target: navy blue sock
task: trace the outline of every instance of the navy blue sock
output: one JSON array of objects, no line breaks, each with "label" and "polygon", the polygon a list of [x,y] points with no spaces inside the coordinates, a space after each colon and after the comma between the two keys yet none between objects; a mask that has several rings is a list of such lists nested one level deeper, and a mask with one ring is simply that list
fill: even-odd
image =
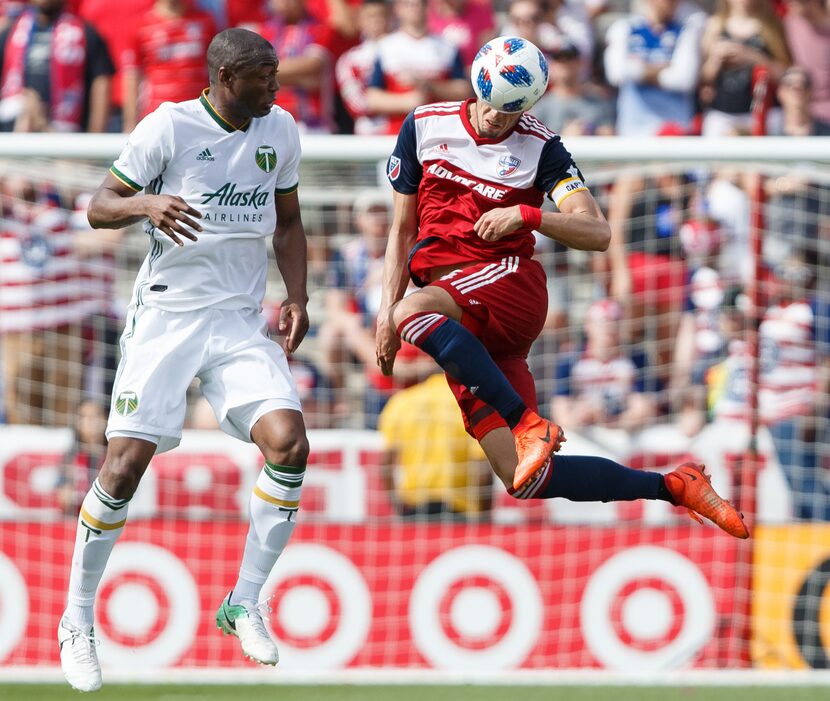
[{"label": "navy blue sock", "polygon": [[562,497],[575,502],[594,501],[628,501],[640,499],[659,499],[671,501],[669,494],[665,487],[662,475],[656,472],[642,471],[627,467],[608,459],[594,456],[571,456],[555,455],[551,477],[544,491],[537,495],[537,498]]},{"label": "navy blue sock", "polygon": [[479,398],[498,412],[511,429],[516,426],[527,407],[521,398],[495,363],[479,339],[455,320],[435,312],[424,312],[410,316],[397,327],[400,338],[417,346],[434,358],[446,373],[466,387]]}]

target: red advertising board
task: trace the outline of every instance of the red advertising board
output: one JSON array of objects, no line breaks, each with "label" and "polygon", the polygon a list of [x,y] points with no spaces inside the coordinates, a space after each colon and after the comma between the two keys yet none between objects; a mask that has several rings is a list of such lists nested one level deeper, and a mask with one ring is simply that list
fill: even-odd
[{"label": "red advertising board", "polygon": [[[373,525],[345,525],[302,520],[263,593],[274,594],[270,625],[280,645],[282,667],[321,670],[351,667],[415,667],[460,670],[599,667],[632,671],[716,666],[724,631],[732,622],[737,542],[713,529],[691,525],[646,528],[633,525],[600,526],[412,524],[378,522]],[[154,669],[170,667],[246,666],[234,640],[221,636],[213,623],[215,609],[234,581],[247,526],[237,521],[132,520],[116,547],[99,593],[96,627],[104,669]],[[63,606],[75,529],[74,522],[17,522],[0,523],[0,665],[55,665],[58,661],[55,631]]]}]

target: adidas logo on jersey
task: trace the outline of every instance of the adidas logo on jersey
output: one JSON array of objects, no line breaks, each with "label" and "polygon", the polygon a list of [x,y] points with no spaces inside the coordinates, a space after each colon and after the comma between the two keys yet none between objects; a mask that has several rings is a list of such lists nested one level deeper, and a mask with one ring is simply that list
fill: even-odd
[{"label": "adidas logo on jersey", "polygon": [[196,156],[196,161],[209,161],[213,162],[215,159],[208,148],[206,148]]}]

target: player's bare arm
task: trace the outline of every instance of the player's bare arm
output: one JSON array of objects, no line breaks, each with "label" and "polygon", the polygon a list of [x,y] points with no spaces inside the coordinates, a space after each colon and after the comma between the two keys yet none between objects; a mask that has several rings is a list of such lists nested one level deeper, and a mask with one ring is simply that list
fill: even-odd
[{"label": "player's bare arm", "polygon": [[377,362],[383,374],[388,376],[392,374],[395,357],[400,347],[400,342],[390,318],[392,307],[402,298],[407,287],[409,277],[407,263],[408,254],[415,242],[417,235],[417,195],[393,192],[393,219],[388,240],[384,263],[382,298],[377,320],[376,337],[376,348]]},{"label": "player's bare arm", "polygon": [[[586,191],[579,191],[572,194],[561,203],[559,212],[542,212],[541,224],[538,228],[538,232],[571,248],[590,251],[604,251],[608,249],[611,236],[609,225],[592,195]],[[478,236],[486,241],[496,241],[520,228],[523,222],[519,205],[510,207],[494,209],[484,213],[476,223],[474,229]]]},{"label": "player's bare arm", "polygon": [[196,242],[197,238],[194,232],[202,232],[202,227],[195,219],[201,218],[202,214],[189,205],[180,196],[140,194],[115,177],[112,173],[108,173],[104,181],[91,198],[88,209],[88,219],[92,228],[121,228],[141,221],[146,218],[159,230],[181,247],[184,243],[180,237]]},{"label": "player's bare arm", "polygon": [[292,354],[298,347],[309,329],[309,321],[307,311],[308,296],[307,291],[307,241],[301,217],[297,189],[292,192],[275,196],[275,203],[277,218],[277,223],[273,239],[273,245],[278,267],[285,283],[287,296],[280,306],[279,331],[285,334],[285,351]]}]

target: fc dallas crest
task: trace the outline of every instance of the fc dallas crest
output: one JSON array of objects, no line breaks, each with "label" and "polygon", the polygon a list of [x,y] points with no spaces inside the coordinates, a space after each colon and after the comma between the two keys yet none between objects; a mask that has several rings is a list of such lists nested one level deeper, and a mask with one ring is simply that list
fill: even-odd
[{"label": "fc dallas crest", "polygon": [[507,155],[500,158],[497,172],[500,177],[506,177],[513,173],[521,163],[520,159],[519,159],[514,156]]}]

